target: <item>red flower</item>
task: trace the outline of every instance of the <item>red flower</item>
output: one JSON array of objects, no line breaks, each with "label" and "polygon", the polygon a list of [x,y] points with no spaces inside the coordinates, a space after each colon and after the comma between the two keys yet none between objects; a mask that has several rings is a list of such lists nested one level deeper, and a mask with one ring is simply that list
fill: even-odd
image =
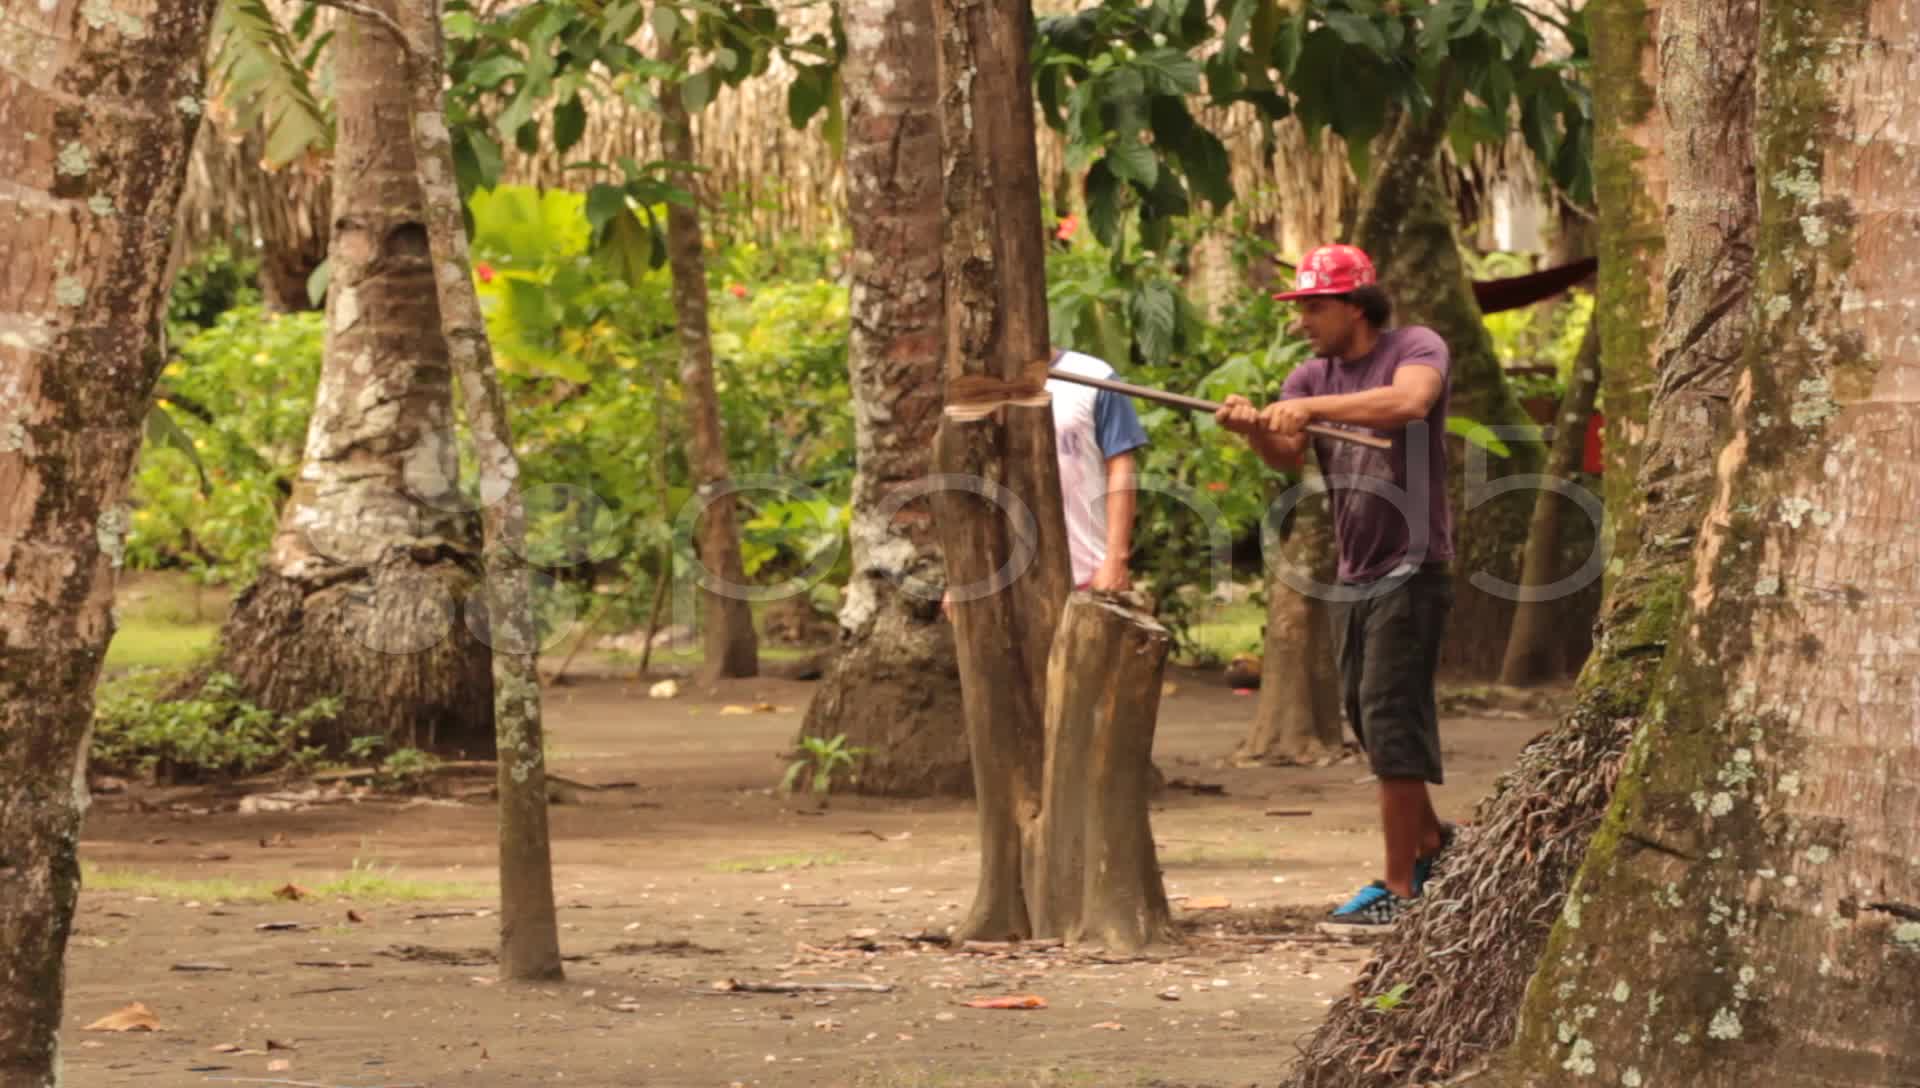
[{"label": "red flower", "polygon": [[1228,483],[1221,481],[1214,481],[1205,485],[1207,491],[1216,493],[1223,492],[1228,489]]},{"label": "red flower", "polygon": [[735,284],[729,285],[728,290],[736,299],[745,299],[748,294],[747,290],[742,284]]},{"label": "red flower", "polygon": [[1054,236],[1060,240],[1066,241],[1071,239],[1077,231],[1079,224],[1078,216],[1073,215],[1067,215],[1060,220]]},{"label": "red flower", "polygon": [[480,262],[476,264],[476,271],[479,278],[483,284],[490,284],[494,277],[494,270],[487,262]]}]

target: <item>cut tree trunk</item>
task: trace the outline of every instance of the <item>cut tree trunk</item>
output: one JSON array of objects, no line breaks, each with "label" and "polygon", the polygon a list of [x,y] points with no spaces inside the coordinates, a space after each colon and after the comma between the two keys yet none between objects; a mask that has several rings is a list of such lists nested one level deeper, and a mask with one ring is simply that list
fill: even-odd
[{"label": "cut tree trunk", "polygon": [[[1054,629],[1071,583],[1050,400],[1044,391],[1049,356],[1043,234],[1030,81],[1031,5],[1023,0],[934,0],[945,206],[946,406],[936,443],[934,465],[950,478],[936,496],[935,512],[947,567],[981,837],[981,876],[973,905],[958,931],[960,939],[1009,939],[1032,935],[1025,897],[1031,859],[1023,847],[1024,829],[1038,816],[1044,751],[1044,683]],[[957,490],[956,476],[977,482],[983,496]]]},{"label": "cut tree trunk", "polygon": [[[1452,206],[1445,191],[1438,154],[1446,133],[1448,111],[1435,108],[1423,116],[1404,114],[1381,153],[1379,169],[1360,206],[1355,233],[1356,243],[1371,255],[1395,304],[1395,323],[1428,325],[1444,339],[1451,353],[1449,414],[1491,427],[1532,428],[1532,423],[1509,390],[1462,260]],[[1456,592],[1441,653],[1441,668],[1455,674],[1491,678],[1497,675],[1513,613],[1513,602],[1476,584],[1489,578],[1514,586],[1518,581],[1531,505],[1525,492],[1508,493],[1471,505],[1476,483],[1485,484],[1497,475],[1538,473],[1546,452],[1540,442],[1509,433],[1503,438],[1511,454],[1500,460],[1469,444],[1452,441],[1451,498],[1455,514]]]},{"label": "cut tree trunk", "polygon": [[[1269,558],[1266,578],[1269,603],[1261,667],[1260,694],[1251,729],[1231,758],[1237,764],[1308,765],[1339,755],[1344,745],[1340,693],[1331,627],[1324,601],[1299,589],[1302,579],[1329,586],[1336,579],[1336,557],[1332,527],[1325,498],[1315,497],[1294,505],[1283,536],[1263,540]],[[1303,481],[1318,473],[1311,467],[1303,467]]]},{"label": "cut tree trunk", "polygon": [[1176,939],[1147,812],[1152,775],[1151,752],[1170,635],[1148,616],[1105,596],[1080,592],[1068,599],[1052,645],[1047,682],[1045,771],[1041,818],[1029,827],[1034,882],[1027,892],[1034,936],[1095,944],[1124,954]]},{"label": "cut tree trunk", "polygon": [[849,746],[867,748],[854,788],[863,792],[897,795],[972,794],[973,786],[952,630],[938,612],[943,560],[922,488],[941,415],[944,357],[940,140],[931,0],[850,0],[843,9],[849,47],[844,66],[848,216],[853,238],[849,372],[856,424],[857,460],[850,530],[853,572],[841,612],[838,653],[808,707],[800,735],[828,739],[845,733]]},{"label": "cut tree trunk", "polygon": [[[1577,684],[1575,706],[1560,725],[1528,746],[1476,812],[1472,827],[1416,908],[1400,924],[1307,1045],[1287,1084],[1294,1088],[1381,1088],[1448,1079],[1510,1041],[1526,987],[1589,839],[1604,814],[1627,741],[1642,719],[1689,581],[1693,540],[1713,486],[1713,456],[1748,330],[1754,219],[1751,155],[1755,6],[1708,0],[1597,0],[1592,8],[1599,117],[1600,250],[1607,255],[1661,227],[1647,216],[1665,209],[1665,265],[1652,282],[1670,285],[1661,336],[1648,338],[1629,267],[1603,263],[1599,304],[1606,388],[1653,389],[1649,421],[1611,420],[1609,452],[1639,466],[1636,484],[1608,487],[1608,517],[1634,527],[1615,536],[1598,640]],[[1365,997],[1403,983],[1420,997],[1385,1018]],[[1665,71],[1658,107],[1646,79]],[[1436,947],[1462,950],[1442,961],[1432,955]],[[1629,451],[1618,448],[1643,436],[1645,446]]]},{"label": "cut tree trunk", "polygon": [[1516,1044],[1486,1084],[1564,1084],[1567,1069],[1606,1084],[1869,1086],[1920,1084],[1913,981],[1920,962],[1920,869],[1913,864],[1915,826],[1920,824],[1920,732],[1916,732],[1913,617],[1920,608],[1920,541],[1907,529],[1920,494],[1920,366],[1920,253],[1889,241],[1920,235],[1920,102],[1909,85],[1920,64],[1920,30],[1908,0],[1874,0],[1845,6],[1767,0],[1759,5],[1754,140],[1729,150],[1751,157],[1758,198],[1754,324],[1685,595],[1687,607],[1653,698],[1659,710],[1633,742],[1610,810],[1590,849],[1529,990]]},{"label": "cut tree trunk", "polygon": [[391,33],[363,18],[341,18],[333,50],[338,128],[326,352],[301,470],[260,577],[238,596],[215,668],[235,675],[253,702],[282,713],[294,713],[321,697],[339,697],[345,705],[333,724],[317,728],[309,740],[338,756],[357,735],[382,736],[391,748],[415,747],[455,758],[491,758],[495,751],[489,650],[459,620],[459,607],[478,584],[478,525],[461,507],[452,414],[451,374],[440,319],[407,110],[407,53]]},{"label": "cut tree trunk", "polygon": [[1597,540],[1604,520],[1599,501],[1573,481],[1584,454],[1587,432],[1601,378],[1598,327],[1589,325],[1556,417],[1555,437],[1544,473],[1550,481],[1566,483],[1566,492],[1543,486],[1536,496],[1521,575],[1522,596],[1516,607],[1500,675],[1501,684],[1526,688],[1555,680],[1567,672],[1564,604],[1569,596],[1599,582],[1606,561],[1603,549],[1587,547],[1587,562],[1574,570],[1562,572],[1564,548],[1562,521],[1570,505],[1576,505],[1580,516],[1590,516],[1591,538]]},{"label": "cut tree trunk", "polygon": [[[702,503],[697,548],[701,570],[703,680],[753,676],[758,673],[758,649],[741,554],[736,500],[730,489],[730,471],[716,389],[708,313],[708,288],[700,213],[696,204],[671,203],[668,207],[668,248],[681,353],[681,380],[690,413],[691,451],[698,497]],[[669,160],[687,164],[696,161],[691,121],[677,82],[663,79],[658,91],[664,152]],[[690,171],[673,174],[673,184],[697,195],[702,187]],[[662,62],[676,65],[682,53],[670,39],[662,44]]]},{"label": "cut tree trunk", "polygon": [[212,2],[53,4],[9,0],[0,12],[8,42],[0,52],[0,200],[10,207],[0,272],[0,586],[0,876],[0,1082],[11,1088],[49,1088],[60,1083],[58,1039],[64,984],[63,956],[81,883],[76,846],[89,797],[85,772],[95,685],[113,630],[113,589],[131,519],[125,498],[162,360],[154,335],[166,303],[172,226],[199,115]]},{"label": "cut tree trunk", "polygon": [[562,977],[552,885],[540,685],[537,664],[540,640],[534,621],[526,553],[526,515],[508,416],[472,275],[469,249],[443,98],[442,0],[414,3],[374,0],[385,11],[397,11],[409,53],[412,135],[426,215],[442,328],[473,434],[484,513],[485,599],[469,601],[468,623],[484,627],[492,655],[498,759],[501,914],[500,972],[511,980],[550,980]]}]

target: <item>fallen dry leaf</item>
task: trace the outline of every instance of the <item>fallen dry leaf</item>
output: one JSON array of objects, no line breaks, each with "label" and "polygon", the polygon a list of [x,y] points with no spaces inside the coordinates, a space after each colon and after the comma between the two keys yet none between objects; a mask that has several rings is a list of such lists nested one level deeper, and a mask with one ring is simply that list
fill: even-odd
[{"label": "fallen dry leaf", "polygon": [[718,713],[722,715],[744,715],[753,713],[752,709],[742,705],[730,704],[722,707]]},{"label": "fallen dry leaf", "polygon": [[1185,909],[1194,911],[1205,910],[1222,910],[1231,908],[1230,898],[1217,896],[1189,897],[1183,904]]},{"label": "fallen dry leaf", "polygon": [[308,890],[290,882],[274,890],[273,894],[276,898],[293,901],[300,900],[311,894]]},{"label": "fallen dry leaf", "polygon": [[1118,1031],[1123,1031],[1124,1027],[1120,1022],[1114,1021],[1106,1021],[1091,1025],[1095,1029]]},{"label": "fallen dry leaf", "polygon": [[162,1030],[158,1018],[144,1003],[134,1002],[86,1026],[85,1030],[122,1032]]},{"label": "fallen dry leaf", "polygon": [[348,922],[358,924],[365,922],[365,918],[356,911],[349,909],[346,914]]},{"label": "fallen dry leaf", "polygon": [[1040,996],[1028,994],[986,998],[977,998],[964,1002],[965,1007],[981,1009],[1040,1009],[1048,1007],[1046,1000]]},{"label": "fallen dry leaf", "polygon": [[212,1052],[227,1054],[238,1053],[242,1048],[236,1044],[226,1043],[217,1044],[211,1048]]},{"label": "fallen dry leaf", "polygon": [[295,1044],[277,1041],[270,1038],[266,1040],[266,1048],[268,1051],[279,1050],[286,1050],[290,1051],[299,1049]]},{"label": "fallen dry leaf", "polygon": [[280,1072],[290,1070],[292,1066],[291,1061],[283,1059],[276,1059],[268,1063],[267,1067],[267,1071],[272,1072]]}]

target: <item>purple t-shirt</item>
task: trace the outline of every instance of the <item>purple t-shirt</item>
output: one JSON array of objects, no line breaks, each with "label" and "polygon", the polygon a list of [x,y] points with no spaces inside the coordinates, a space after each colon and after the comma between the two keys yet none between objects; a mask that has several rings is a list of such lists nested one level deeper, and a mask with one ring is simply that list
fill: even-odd
[{"label": "purple t-shirt", "polygon": [[1344,582],[1370,582],[1388,574],[1404,563],[1420,564],[1453,559],[1452,518],[1447,489],[1448,464],[1445,440],[1449,393],[1450,354],[1441,336],[1426,327],[1412,326],[1384,331],[1372,351],[1355,361],[1314,358],[1294,369],[1283,386],[1281,399],[1357,393],[1392,384],[1400,366],[1429,366],[1441,372],[1442,390],[1426,417],[1389,436],[1394,441],[1391,451],[1315,437],[1311,441],[1328,487],[1337,544],[1339,578]]}]

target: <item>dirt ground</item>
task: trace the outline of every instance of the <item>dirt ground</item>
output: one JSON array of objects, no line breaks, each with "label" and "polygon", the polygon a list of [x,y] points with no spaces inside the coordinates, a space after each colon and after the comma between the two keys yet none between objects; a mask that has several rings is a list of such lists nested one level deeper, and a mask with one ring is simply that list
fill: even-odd
[{"label": "dirt ground", "polygon": [[[977,867],[971,806],[947,802],[881,802],[836,795],[824,811],[772,793],[812,685],[763,679],[652,701],[642,685],[596,678],[549,691],[548,722],[554,771],[600,788],[553,807],[554,863],[566,981],[525,987],[496,981],[492,810],[484,802],[379,796],[252,814],[204,798],[99,797],[81,843],[88,870],[120,890],[86,890],[70,947],[65,1048],[69,1084],[86,1087],[244,1082],[341,1086],[643,1085],[650,1086],[1237,1086],[1274,1084],[1327,1004],[1347,987],[1366,949],[1318,936],[1312,920],[1377,872],[1373,795],[1363,767],[1225,768],[1254,704],[1210,675],[1180,671],[1163,706],[1155,759],[1174,783],[1152,816],[1168,888],[1189,943],[1126,963],[1046,947],[1015,953],[961,951],[932,944],[967,908]],[[1451,717],[1445,724],[1450,783],[1437,794],[1443,816],[1463,817],[1543,720]],[[160,880],[315,886],[371,867],[397,895],[421,882],[453,883],[455,898],[216,899]],[[715,992],[724,980],[886,983],[891,992],[788,995]],[[136,1000],[156,1014],[161,1032],[109,1033],[82,1028]],[[1038,994],[1048,1007],[1024,1012],[968,1008],[967,999]],[[763,702],[771,711],[722,714]]]}]

